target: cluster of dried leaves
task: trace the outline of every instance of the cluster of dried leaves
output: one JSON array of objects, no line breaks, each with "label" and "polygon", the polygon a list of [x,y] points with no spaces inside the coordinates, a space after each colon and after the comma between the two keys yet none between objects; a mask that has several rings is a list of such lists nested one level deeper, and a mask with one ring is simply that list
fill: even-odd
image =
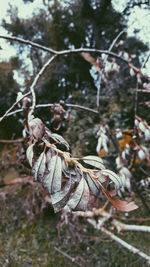
[{"label": "cluster of dried leaves", "polygon": [[[36,118],[32,115],[28,115],[28,122],[24,128],[29,139],[29,145],[26,152],[27,158],[32,169],[35,181],[39,181],[48,191],[51,198],[51,202],[54,208],[55,212],[57,212],[63,209],[71,211],[74,210],[87,210],[92,208],[96,199],[101,197],[102,192],[111,203],[113,206],[122,211],[130,211],[135,209],[138,207],[133,202],[127,203],[127,202],[111,197],[116,195],[117,190],[121,185],[121,181],[118,175],[111,171],[105,168],[103,161],[100,157],[92,156],[88,156],[81,158],[72,158],[69,152],[69,145],[63,137],[50,131],[39,118]],[[115,190],[109,191],[108,188],[109,184],[114,182]],[[81,162],[86,165],[83,166]]]}]

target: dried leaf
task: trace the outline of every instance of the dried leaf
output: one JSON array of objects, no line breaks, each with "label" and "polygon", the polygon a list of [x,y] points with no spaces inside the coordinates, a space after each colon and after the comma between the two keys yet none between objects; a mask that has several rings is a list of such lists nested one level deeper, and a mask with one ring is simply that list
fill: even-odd
[{"label": "dried leaf", "polygon": [[55,166],[55,170],[53,175],[52,188],[52,193],[53,193],[57,192],[61,190],[62,176],[62,161],[60,156],[57,156],[56,164]]},{"label": "dried leaf", "polygon": [[57,158],[57,154],[53,151],[53,154],[51,160],[49,162],[48,168],[49,172],[45,175],[43,179],[43,183],[44,187],[46,187],[50,195],[52,192],[52,187],[53,177],[55,170]]},{"label": "dried leaf", "polygon": [[90,174],[86,174],[85,178],[88,184],[91,194],[95,195],[93,196],[98,196],[100,193],[100,187],[99,183],[90,176]]},{"label": "dried leaf", "polygon": [[45,126],[43,122],[38,118],[31,118],[33,119],[29,120],[28,124],[29,128],[29,132],[31,136],[32,137],[36,139],[37,141],[41,139],[44,135],[45,131]]},{"label": "dried leaf", "polygon": [[54,208],[55,212],[57,212],[61,210],[66,204],[70,196],[71,191],[73,187],[73,182],[72,184],[71,178],[62,189],[62,190],[51,195],[51,198],[52,204]]},{"label": "dried leaf", "polygon": [[81,55],[85,60],[94,66],[99,70],[100,69],[100,65],[95,58],[92,57],[89,53],[83,52],[82,51]]},{"label": "dried leaf", "polygon": [[89,165],[93,166],[96,170],[96,168],[101,169],[105,169],[105,167],[103,161],[100,157],[94,156],[90,156],[90,155],[85,157],[84,156],[83,161]]},{"label": "dried leaf", "polygon": [[110,170],[104,169],[106,170],[102,170],[101,173],[104,175],[109,177],[111,181],[112,180],[114,182],[118,189],[121,185],[120,180],[117,174]]},{"label": "dried leaf", "polygon": [[89,188],[87,184],[86,180],[84,180],[84,190],[81,198],[79,203],[76,208],[76,210],[87,210],[89,202],[90,197],[90,193]]},{"label": "dried leaf", "polygon": [[67,207],[71,208],[69,209],[71,210],[75,210],[81,199],[84,191],[84,185],[85,185],[84,183],[85,181],[83,177],[82,178],[75,191],[71,197],[70,198],[68,202],[67,203]]},{"label": "dried leaf", "polygon": [[126,212],[128,212],[136,209],[139,207],[133,202],[129,202],[129,203],[125,201],[117,199],[112,198],[108,191],[103,189],[102,190],[103,192],[107,198],[115,208],[121,211]]},{"label": "dried leaf", "polygon": [[51,149],[49,149],[46,154],[46,162],[48,171],[50,171],[51,167],[51,160],[53,153]]},{"label": "dried leaf", "polygon": [[33,159],[34,154],[33,151],[34,144],[32,144],[27,148],[26,152],[26,156],[28,160],[31,167],[32,167]]},{"label": "dried leaf", "polygon": [[46,166],[46,160],[45,151],[43,151],[40,155],[36,162],[34,163],[33,170],[35,181],[37,180],[42,181],[44,174]]}]

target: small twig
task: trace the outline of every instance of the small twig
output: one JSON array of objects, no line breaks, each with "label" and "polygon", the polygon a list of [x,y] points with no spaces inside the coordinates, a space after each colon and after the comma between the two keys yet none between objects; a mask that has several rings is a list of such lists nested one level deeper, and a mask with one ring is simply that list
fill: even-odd
[{"label": "small twig", "polygon": [[150,90],[142,89],[137,89],[138,92],[146,93],[150,93]]},{"label": "small twig", "polygon": [[0,119],[0,123],[5,117],[7,117],[10,112],[22,99],[31,94],[32,94],[33,100],[32,106],[31,109],[30,114],[32,114],[35,108],[36,104],[36,98],[34,89],[36,85],[40,78],[51,62],[55,59],[56,55],[53,55],[43,66],[42,68],[36,76],[30,88],[30,91],[25,94],[18,100],[14,103],[13,104],[4,114]]},{"label": "small twig", "polygon": [[[88,111],[93,113],[98,114],[98,111],[84,106],[73,104],[65,104],[65,106],[74,108],[83,110]],[[35,106],[36,110],[38,108],[47,108],[52,106],[54,105],[50,103],[48,104],[40,104]],[[14,115],[23,111],[23,109],[20,109],[16,110],[7,114],[7,117],[10,116]]]},{"label": "small twig", "polygon": [[88,211],[80,211],[72,212],[75,216],[79,216],[87,218],[92,218],[100,216],[107,219],[108,220],[112,215],[112,213],[110,212],[106,212],[105,210],[101,209],[94,209],[91,211],[86,210]]},{"label": "small twig", "polygon": [[54,247],[55,250],[60,253],[65,257],[69,259],[70,261],[79,265],[80,266],[82,266],[78,263],[80,262],[77,262],[77,260],[69,255],[65,252],[56,247]]},{"label": "small twig", "polygon": [[0,119],[0,123],[6,116],[7,118],[8,113],[20,102],[23,98],[31,94],[31,91],[28,92],[21,97],[20,98],[20,99],[13,103],[13,104],[4,114]]},{"label": "small twig", "polygon": [[4,181],[3,184],[0,184],[0,187],[4,187],[5,186],[17,184],[21,183],[25,183],[31,181],[31,179],[34,177],[30,176],[26,176],[28,177],[19,178],[11,179],[13,180]]},{"label": "small twig", "polygon": [[[111,52],[116,43],[122,34],[126,32],[123,30],[122,30],[116,37],[111,44],[108,50],[110,52]],[[107,60],[109,55],[106,55],[104,61],[105,64]]]},{"label": "small twig", "polygon": [[112,221],[112,224],[116,227],[118,232],[125,231],[137,231],[150,233],[150,226],[133,225],[125,224],[115,219]]},{"label": "small twig", "polygon": [[47,68],[56,57],[58,55],[53,55],[43,66],[36,76],[30,88],[30,89],[32,96],[32,102],[33,100],[30,112],[30,115],[33,114],[34,110],[36,106],[36,98],[35,91],[35,87],[37,84],[40,78],[43,74]]},{"label": "small twig", "polygon": [[14,140],[10,140],[0,139],[0,143],[20,143],[24,141],[24,139],[22,138],[21,138]]},{"label": "small twig", "polygon": [[144,61],[142,65],[142,68],[144,68],[150,57],[150,52]]},{"label": "small twig", "polygon": [[46,47],[34,42],[27,40],[25,40],[21,38],[15,36],[1,35],[0,34],[0,38],[1,38],[12,41],[17,41],[17,42],[32,46],[33,47],[37,48],[50,53],[55,54],[56,51],[50,48]]},{"label": "small twig", "polygon": [[[97,98],[96,102],[98,109],[99,107],[100,94],[101,86],[101,82],[102,78],[101,77],[101,73],[99,73],[99,84],[97,90]],[[108,50],[108,52],[112,52],[111,51],[116,43],[117,41],[120,37],[125,31],[121,31],[113,41],[110,46]],[[104,67],[108,59],[109,55],[110,54],[106,54],[104,59],[103,62]]]}]

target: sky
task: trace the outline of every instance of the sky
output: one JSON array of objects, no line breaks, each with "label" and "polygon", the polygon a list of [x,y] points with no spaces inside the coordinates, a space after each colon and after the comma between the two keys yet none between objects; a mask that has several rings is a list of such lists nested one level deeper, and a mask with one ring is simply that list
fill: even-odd
[{"label": "sky", "polygon": [[[144,10],[138,7],[134,7],[132,13],[129,17],[128,22],[128,33],[127,31],[128,36],[135,36],[135,31],[136,29],[136,35],[138,39],[139,39],[150,46],[150,10]],[[41,6],[43,2],[43,0],[36,0],[32,3],[28,4],[24,4],[22,0],[0,0],[0,24],[2,19],[8,19],[8,17],[6,17],[7,11],[10,2],[13,6],[15,4],[18,8],[19,12],[19,16],[23,17],[21,18],[26,18],[31,16],[33,11],[35,12],[37,8]],[[1,46],[3,50],[0,50],[0,61],[3,60],[9,59],[10,56],[15,56],[15,50],[12,46],[8,45],[7,41],[0,39],[0,46]],[[113,0],[112,2],[114,7],[117,11],[122,12],[126,4],[129,0]],[[1,26],[0,29],[0,34],[7,34],[7,33]],[[150,69],[150,62],[146,64]]]}]

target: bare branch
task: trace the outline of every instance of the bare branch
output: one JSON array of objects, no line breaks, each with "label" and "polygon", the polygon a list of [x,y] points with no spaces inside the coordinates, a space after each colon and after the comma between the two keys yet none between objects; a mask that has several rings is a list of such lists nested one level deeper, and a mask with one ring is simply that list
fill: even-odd
[{"label": "bare branch", "polygon": [[138,92],[146,93],[150,93],[150,90],[142,89],[137,89]]},{"label": "bare branch", "polygon": [[[119,33],[113,41],[110,46],[108,50],[108,52],[111,52],[116,43],[122,34],[126,32],[124,30],[120,32]],[[109,55],[106,55],[105,60],[104,58],[104,62],[105,64],[107,60]]]},{"label": "bare branch", "polygon": [[58,55],[53,55],[43,66],[39,72],[36,76],[30,88],[30,90],[32,94],[33,101],[30,113],[31,114],[33,113],[36,106],[36,99],[35,90],[34,92],[35,87],[38,82],[38,81],[43,74],[47,68],[56,57]]},{"label": "bare branch", "polygon": [[103,227],[99,230],[108,236],[113,240],[117,242],[119,244],[127,249],[134,254],[139,256],[145,260],[146,260],[149,265],[150,263],[150,256],[141,251],[135,247],[131,245],[114,234],[106,229],[106,228]]},{"label": "bare branch", "polygon": [[0,34],[0,38],[1,38],[5,39],[19,42],[28,45],[32,45],[30,46],[38,48],[44,51],[46,51],[55,55],[63,55],[75,53],[88,52],[95,53],[106,54],[111,56],[114,57],[119,58],[117,59],[121,60],[127,64],[129,64],[129,61],[118,55],[112,52],[110,52],[107,50],[103,50],[91,48],[81,48],[66,50],[59,51],[55,50],[52,49],[27,40],[22,39],[15,36],[1,35]]},{"label": "bare branch", "polygon": [[65,257],[69,259],[70,261],[79,265],[80,266],[82,266],[78,263],[80,262],[77,262],[76,258],[74,258],[69,255],[65,252],[56,247],[54,247],[55,250],[60,253]]},{"label": "bare branch", "polygon": [[13,104],[4,114],[0,119],[0,123],[5,117],[7,117],[9,112],[25,97],[31,94],[32,94],[33,100],[32,106],[31,109],[30,114],[32,114],[35,108],[36,104],[36,100],[35,91],[34,92],[35,87],[37,84],[40,78],[43,74],[52,61],[56,58],[57,55],[53,55],[43,66],[42,68],[36,76],[30,88],[30,91],[25,94],[21,97],[20,98],[19,100],[14,103]]},{"label": "bare branch", "polygon": [[115,219],[112,221],[112,224],[116,227],[118,232],[123,231],[137,231],[150,233],[150,226],[133,225],[125,224]]},{"label": "bare branch", "polygon": [[114,234],[106,229],[107,228],[101,227],[99,229],[99,227],[95,220],[93,219],[88,219],[88,222],[92,225],[93,225],[95,229],[99,230],[103,233],[105,234],[110,238],[115,241],[119,244],[127,249],[134,254],[138,255],[139,256],[148,262],[149,265],[150,263],[150,256],[141,251],[135,247],[131,245]]},{"label": "bare branch", "polygon": [[[77,109],[79,109],[87,111],[94,113],[98,115],[99,113],[98,111],[84,106],[73,104],[65,104],[67,107],[71,107]],[[35,108],[47,108],[52,106],[54,105],[50,103],[48,104],[40,104],[35,106]],[[23,111],[23,109],[19,109],[17,110],[16,110],[7,114],[7,117],[14,115]]]},{"label": "bare branch", "polygon": [[0,123],[6,116],[7,118],[7,116],[12,109],[25,97],[31,94],[31,91],[28,92],[21,97],[20,98],[20,99],[13,103],[13,104],[4,114],[0,119]]},{"label": "bare branch", "polygon": [[6,39],[7,40],[14,41],[28,45],[29,45],[31,46],[42,50],[53,54],[56,54],[56,51],[50,48],[46,47],[34,42],[27,40],[25,40],[21,38],[19,38],[15,36],[4,35],[0,35],[0,38]]}]

